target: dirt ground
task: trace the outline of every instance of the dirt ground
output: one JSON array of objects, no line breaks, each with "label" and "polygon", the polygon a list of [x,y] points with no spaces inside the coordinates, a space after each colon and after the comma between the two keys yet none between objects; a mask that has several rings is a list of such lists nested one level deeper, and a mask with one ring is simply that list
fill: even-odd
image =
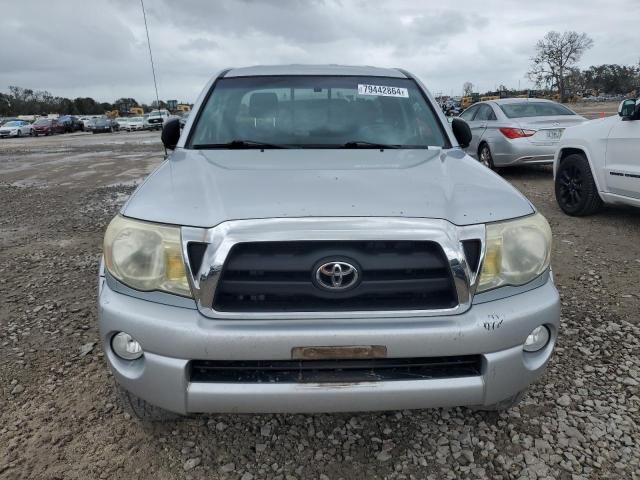
[{"label": "dirt ground", "polygon": [[568,105],[572,110],[588,119],[594,119],[617,114],[619,102],[579,102],[577,103]]},{"label": "dirt ground", "polygon": [[163,151],[157,133],[79,134],[0,141],[0,475],[1,479],[262,479],[447,479],[460,478],[637,479],[640,465],[640,210],[609,208],[590,218],[571,218],[561,213],[553,196],[551,168],[514,169],[503,174],[548,217],[554,232],[553,268],[563,302],[562,330],[557,351],[543,379],[532,387],[521,405],[506,413],[486,414],[462,408],[358,414],[314,415],[203,415],[166,425],[145,427],[122,412],[98,340],[96,321],[97,273],[104,227],[143,176],[162,160]]}]

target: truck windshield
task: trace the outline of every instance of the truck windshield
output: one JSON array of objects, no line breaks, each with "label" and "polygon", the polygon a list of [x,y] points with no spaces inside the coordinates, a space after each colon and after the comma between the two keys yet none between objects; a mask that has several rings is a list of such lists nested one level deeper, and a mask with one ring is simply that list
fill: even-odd
[{"label": "truck windshield", "polygon": [[190,139],[189,146],[195,148],[411,148],[445,147],[449,144],[441,124],[422,92],[413,80],[397,78],[348,76],[266,76],[220,79],[202,109]]}]

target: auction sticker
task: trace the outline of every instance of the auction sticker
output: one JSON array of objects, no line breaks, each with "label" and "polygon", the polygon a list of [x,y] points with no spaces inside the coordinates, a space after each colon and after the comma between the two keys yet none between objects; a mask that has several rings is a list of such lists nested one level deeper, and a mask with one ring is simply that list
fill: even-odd
[{"label": "auction sticker", "polygon": [[363,84],[358,84],[358,94],[361,95],[384,96],[395,97],[401,97],[408,98],[409,96],[407,88],[403,88],[390,86],[386,86]]}]

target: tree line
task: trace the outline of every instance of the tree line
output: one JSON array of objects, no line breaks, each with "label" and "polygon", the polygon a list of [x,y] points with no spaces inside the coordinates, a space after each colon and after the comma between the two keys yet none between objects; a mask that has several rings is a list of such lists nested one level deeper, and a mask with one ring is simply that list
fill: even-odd
[{"label": "tree line", "polygon": [[627,65],[607,64],[596,66],[592,66],[585,70],[581,70],[577,65],[583,54],[593,46],[593,40],[585,33],[580,33],[573,31],[559,32],[550,30],[536,45],[535,55],[531,59],[530,69],[527,73],[527,77],[538,87],[558,92],[563,103],[572,96],[577,95],[585,96],[594,95],[624,95],[632,92],[640,87],[640,65]]},{"label": "tree line", "polygon": [[[580,33],[573,31],[562,32],[550,31],[535,45],[535,54],[530,60],[530,67],[525,76],[539,89],[558,94],[561,102],[565,102],[572,98],[605,95],[633,95],[640,96],[640,62],[636,65],[603,64],[591,66],[585,69],[579,69],[578,64],[584,53],[593,46],[593,40],[585,33]],[[465,82],[463,86],[464,96],[472,95],[474,85],[470,82]],[[504,92],[511,93],[516,92],[501,85],[497,92]]]},{"label": "tree line", "polygon": [[[100,115],[108,111],[117,110],[125,113],[132,107],[142,107],[146,113],[158,107],[155,101],[150,105],[140,104],[133,98],[119,98],[112,103],[104,102],[99,102],[90,97],[79,97],[72,99],[56,96],[45,90],[34,90],[10,85],[8,93],[0,92],[0,117],[24,115],[46,115],[52,113],[75,115]],[[159,108],[166,108],[166,102],[160,101]]]}]

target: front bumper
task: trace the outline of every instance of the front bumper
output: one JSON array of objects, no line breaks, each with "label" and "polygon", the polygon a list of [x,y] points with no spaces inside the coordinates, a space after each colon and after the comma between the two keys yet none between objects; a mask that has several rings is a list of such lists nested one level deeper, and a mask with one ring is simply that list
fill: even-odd
[{"label": "front bumper", "polygon": [[[463,314],[442,317],[297,320],[214,320],[203,316],[195,309],[171,306],[136,298],[113,291],[101,276],[99,300],[99,323],[102,345],[116,380],[126,389],[155,405],[177,413],[227,412],[231,413],[322,412],[383,410],[494,404],[524,389],[541,375],[553,351],[559,325],[560,307],[559,296],[551,279],[538,288],[506,298],[476,305]],[[342,345],[386,345],[389,357],[402,358],[482,354],[482,375],[456,378],[356,383],[210,383],[190,382],[190,360],[290,360],[292,348],[302,346],[337,346]],[[137,338],[146,352],[140,360],[124,361],[111,351],[110,340],[117,331],[125,331]],[[539,352],[525,354],[522,349],[523,342],[532,329],[543,323],[551,329],[551,342]]]}]

